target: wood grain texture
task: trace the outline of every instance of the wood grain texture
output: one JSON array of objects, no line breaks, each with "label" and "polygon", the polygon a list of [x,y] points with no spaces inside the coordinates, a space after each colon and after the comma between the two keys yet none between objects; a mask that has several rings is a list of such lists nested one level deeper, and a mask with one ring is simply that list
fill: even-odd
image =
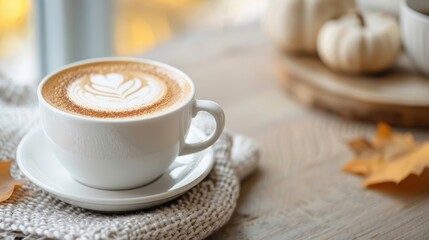
[{"label": "wood grain texture", "polygon": [[375,122],[383,121],[393,125],[429,127],[429,79],[419,75],[412,67],[410,61],[403,55],[392,70],[377,75],[353,76],[338,73],[328,69],[317,57],[307,56],[282,55],[278,54],[278,67],[282,76],[281,83],[289,93],[305,104],[333,112],[345,117],[367,120]]},{"label": "wood grain texture", "polygon": [[[198,97],[218,101],[226,111],[227,127],[230,131],[245,134],[256,139],[261,147],[261,160],[258,170],[242,183],[241,193],[236,211],[229,223],[209,239],[407,239],[429,239],[429,173],[427,177],[427,184],[414,185],[412,181],[401,188],[390,185],[369,189],[363,188],[359,177],[343,173],[340,169],[352,155],[345,145],[345,140],[351,137],[373,134],[376,125],[346,120],[321,112],[310,110],[295,101],[286,94],[278,82],[275,54],[257,25],[233,29],[188,33],[150,52],[145,56],[172,64],[182,69],[190,75],[196,83]],[[420,140],[429,139],[429,131],[403,128],[400,131],[412,131]]]}]

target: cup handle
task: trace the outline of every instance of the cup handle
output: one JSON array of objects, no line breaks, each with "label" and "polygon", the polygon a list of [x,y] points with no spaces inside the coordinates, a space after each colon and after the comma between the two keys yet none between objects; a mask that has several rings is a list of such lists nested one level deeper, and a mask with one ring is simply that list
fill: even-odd
[{"label": "cup handle", "polygon": [[192,111],[192,116],[196,116],[197,112],[203,111],[207,112],[213,116],[215,120],[216,124],[216,128],[207,139],[201,142],[189,144],[183,141],[184,144],[179,154],[180,155],[184,155],[200,151],[207,148],[215,143],[220,136],[224,128],[225,123],[225,119],[224,112],[220,106],[216,103],[212,101],[204,100],[195,100],[194,105]]}]

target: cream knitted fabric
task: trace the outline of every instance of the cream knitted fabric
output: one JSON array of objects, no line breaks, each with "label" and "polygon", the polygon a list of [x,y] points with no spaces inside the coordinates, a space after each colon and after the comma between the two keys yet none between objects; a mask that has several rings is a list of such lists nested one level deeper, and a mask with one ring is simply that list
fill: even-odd
[{"label": "cream knitted fabric", "polygon": [[[15,192],[12,198],[0,204],[0,238],[13,239],[43,239],[48,238],[71,239],[201,239],[206,237],[228,221],[234,210],[239,192],[239,178],[243,178],[254,170],[258,157],[257,147],[254,142],[242,136],[234,136],[224,133],[214,146],[215,164],[209,176],[199,184],[180,197],[168,203],[154,208],[123,214],[103,214],[82,209],[63,202],[29,182]],[[17,145],[22,136],[32,127],[38,124],[38,114],[33,87],[18,87],[0,79],[0,160],[7,159],[14,159]],[[201,116],[195,121],[197,126],[207,132],[213,128],[205,116]],[[15,163],[12,168],[12,176],[16,178],[24,178]]]}]

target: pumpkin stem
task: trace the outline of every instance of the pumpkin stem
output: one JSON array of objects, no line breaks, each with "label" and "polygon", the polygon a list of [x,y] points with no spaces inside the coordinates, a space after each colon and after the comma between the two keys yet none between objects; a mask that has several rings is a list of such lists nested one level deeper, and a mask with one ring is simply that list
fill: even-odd
[{"label": "pumpkin stem", "polygon": [[362,14],[358,12],[356,12],[356,15],[359,21],[361,27],[365,27],[366,23],[365,25],[365,21],[364,18]]},{"label": "pumpkin stem", "polygon": [[352,9],[351,8],[350,13],[354,15],[358,18],[359,23],[361,27],[365,27],[366,25],[365,20],[363,16],[360,12],[355,9]]}]

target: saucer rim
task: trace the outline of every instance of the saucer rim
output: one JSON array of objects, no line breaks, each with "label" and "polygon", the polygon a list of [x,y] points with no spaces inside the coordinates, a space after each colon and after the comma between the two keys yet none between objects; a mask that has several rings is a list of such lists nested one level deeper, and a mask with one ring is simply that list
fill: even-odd
[{"label": "saucer rim", "polygon": [[[177,197],[189,190],[201,182],[211,171],[214,165],[214,152],[212,147],[203,150],[192,154],[207,152],[202,155],[202,158],[206,158],[209,163],[207,167],[194,179],[182,186],[170,191],[156,194],[130,198],[108,198],[86,197],[78,196],[63,192],[52,186],[41,181],[30,172],[23,162],[22,152],[25,145],[28,144],[32,136],[37,134],[41,134],[46,137],[41,126],[37,126],[27,132],[20,142],[17,149],[16,156],[16,161],[20,169],[27,178],[33,183],[44,190],[54,195],[59,198],[63,198],[68,200],[86,203],[93,203],[107,205],[139,204],[160,201],[164,199]],[[189,132],[192,132],[200,137],[206,137],[208,136],[195,126],[191,126]],[[113,192],[134,190],[133,189],[113,190],[93,189],[100,191]],[[183,178],[189,175],[193,171],[189,171]],[[138,187],[134,189],[138,189],[149,185]],[[196,164],[193,168],[195,169],[199,164]],[[157,181],[156,179],[153,183]]]}]

